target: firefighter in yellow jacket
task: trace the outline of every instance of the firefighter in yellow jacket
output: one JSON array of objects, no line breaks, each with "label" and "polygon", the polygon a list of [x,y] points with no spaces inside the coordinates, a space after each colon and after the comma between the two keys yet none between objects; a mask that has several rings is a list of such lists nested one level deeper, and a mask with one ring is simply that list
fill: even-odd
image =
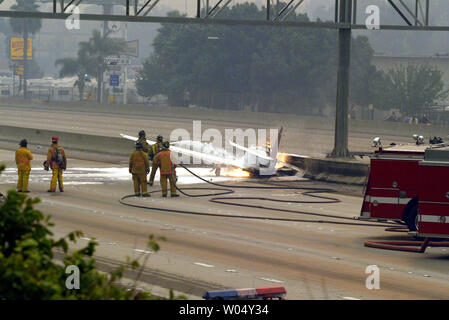
[{"label": "firefighter in yellow jacket", "polygon": [[158,165],[154,163],[154,157],[162,150],[163,142],[163,138],[160,134],[157,137],[157,142],[151,146],[149,153],[149,157],[152,162],[151,175],[150,174],[149,185],[153,186],[155,175],[158,168]]},{"label": "firefighter in yellow jacket", "polygon": [[31,169],[31,165],[30,163],[33,159],[33,155],[27,147],[27,141],[28,140],[24,139],[19,142],[20,147],[15,154],[15,160],[17,165],[18,173],[18,177],[17,190],[18,192],[29,193],[28,186],[29,177]]},{"label": "firefighter in yellow jacket", "polygon": [[142,150],[149,155],[150,153],[150,147],[147,142],[146,139],[146,134],[144,130],[141,130],[138,134],[139,137],[137,141],[142,143]]},{"label": "firefighter in yellow jacket", "polygon": [[52,139],[52,144],[48,150],[47,156],[47,160],[44,166],[47,172],[51,167],[52,173],[52,178],[50,184],[50,188],[47,192],[55,192],[57,184],[59,184],[59,191],[64,193],[63,178],[63,172],[67,167],[67,160],[64,148],[58,146],[58,137],[54,136]]},{"label": "firefighter in yellow jacket", "polygon": [[150,196],[147,191],[147,175],[149,172],[149,164],[148,155],[142,149],[142,142],[137,141],[135,145],[137,150],[131,154],[129,162],[129,171],[132,175],[133,180],[134,184],[134,191],[136,196],[140,196],[142,194],[143,197],[148,197]]},{"label": "firefighter in yellow jacket", "polygon": [[162,190],[162,196],[165,197],[167,196],[167,179],[169,180],[170,186],[171,197],[180,197],[176,192],[174,173],[175,168],[173,163],[171,159],[171,153],[169,149],[169,142],[167,141],[162,144],[162,150],[155,156],[153,161],[160,169],[160,182]]}]

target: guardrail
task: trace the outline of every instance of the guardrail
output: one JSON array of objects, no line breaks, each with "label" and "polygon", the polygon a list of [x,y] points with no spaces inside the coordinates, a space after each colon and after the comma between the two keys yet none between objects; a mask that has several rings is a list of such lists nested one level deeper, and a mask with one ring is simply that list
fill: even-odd
[{"label": "guardrail", "polygon": [[321,159],[302,156],[290,155],[286,155],[284,161],[292,164],[305,171],[304,177],[316,180],[360,185],[364,185],[369,166],[368,163],[365,163],[357,161],[332,159]]}]

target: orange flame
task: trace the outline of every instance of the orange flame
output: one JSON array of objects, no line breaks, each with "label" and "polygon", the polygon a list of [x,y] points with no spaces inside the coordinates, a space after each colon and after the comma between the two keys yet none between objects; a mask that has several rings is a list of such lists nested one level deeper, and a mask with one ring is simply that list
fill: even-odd
[{"label": "orange flame", "polygon": [[225,168],[221,170],[221,174],[222,176],[235,177],[250,177],[250,173],[239,168]]}]

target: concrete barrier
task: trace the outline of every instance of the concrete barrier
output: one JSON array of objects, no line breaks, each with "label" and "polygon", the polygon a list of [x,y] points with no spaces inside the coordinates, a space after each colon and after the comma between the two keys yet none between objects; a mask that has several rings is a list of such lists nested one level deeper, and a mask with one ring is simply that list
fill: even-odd
[{"label": "concrete barrier", "polygon": [[368,163],[347,160],[311,158],[302,156],[288,155],[284,157],[284,161],[292,164],[305,171],[304,177],[315,180],[342,183],[360,185],[364,185],[368,171],[369,166]]},{"label": "concrete barrier", "polygon": [[[133,142],[120,137],[112,137],[75,133],[8,126],[0,126],[0,142],[9,142],[8,149],[16,149],[18,143],[21,139],[26,138],[30,145],[42,145],[41,153],[45,154],[50,142],[52,136],[58,136],[61,144],[67,150],[69,155],[76,151],[83,152],[82,154],[78,153],[78,158],[89,160],[95,159],[99,161],[107,161],[107,156],[118,156],[122,160],[127,158],[134,149]],[[322,159],[286,154],[283,159],[283,161],[290,163],[305,171],[305,177],[317,180],[354,184],[364,184],[368,169],[368,164],[355,161],[347,161],[331,159]],[[95,156],[95,154],[101,156],[101,158]]]},{"label": "concrete barrier", "polygon": [[22,139],[27,139],[30,144],[43,146],[44,150],[51,144],[51,136],[58,136],[62,146],[68,150],[72,150],[81,151],[106,155],[123,156],[128,156],[134,148],[133,142],[120,137],[110,137],[66,132],[47,130],[6,126],[0,126],[0,141],[17,143]]}]

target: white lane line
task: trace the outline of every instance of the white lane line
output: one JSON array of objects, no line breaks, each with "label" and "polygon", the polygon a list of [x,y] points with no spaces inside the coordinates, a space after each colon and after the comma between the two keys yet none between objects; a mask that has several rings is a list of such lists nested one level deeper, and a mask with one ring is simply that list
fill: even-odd
[{"label": "white lane line", "polygon": [[234,269],[227,269],[226,272],[234,273],[238,272]]},{"label": "white lane line", "polygon": [[81,237],[80,239],[88,241],[92,240],[90,239],[92,238],[85,237]]},{"label": "white lane line", "polygon": [[147,254],[151,254],[153,253],[152,251],[148,251],[140,249],[132,249],[135,251],[139,253]]},{"label": "white lane line", "polygon": [[283,283],[284,281],[274,279],[268,278],[261,278],[259,279],[271,282],[279,283]]},{"label": "white lane line", "polygon": [[194,262],[193,264],[200,266],[209,268],[213,268],[215,266],[207,264],[198,262]]},{"label": "white lane line", "polygon": [[357,298],[352,297],[342,297],[343,299],[350,300],[362,300]]}]

